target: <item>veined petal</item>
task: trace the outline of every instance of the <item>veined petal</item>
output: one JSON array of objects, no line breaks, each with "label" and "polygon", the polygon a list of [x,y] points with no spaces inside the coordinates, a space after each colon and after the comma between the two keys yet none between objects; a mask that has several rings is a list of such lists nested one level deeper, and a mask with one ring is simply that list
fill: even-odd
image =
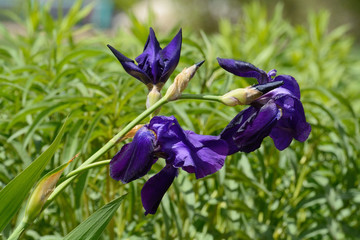
[{"label": "veined petal", "polygon": [[270,136],[273,140],[275,145],[279,150],[283,150],[289,146],[293,138],[299,141],[304,142],[308,137],[311,131],[311,126],[307,123],[303,107],[301,101],[295,97],[288,95],[289,96],[284,96],[276,100],[276,104],[282,109],[283,115],[272,130]]},{"label": "veined petal", "polygon": [[141,127],[135,135],[132,142],[125,145],[122,148],[113,158],[110,163],[110,176],[114,179],[119,181],[120,179],[123,183],[127,183],[143,176],[149,171],[152,165],[156,162],[157,158],[153,154],[156,139],[154,133],[150,130],[145,127]]},{"label": "veined petal", "polygon": [[150,32],[142,54],[141,54],[135,59],[141,69],[146,72],[151,79],[152,84],[156,84],[158,79],[160,78],[163,67],[160,65],[159,58],[159,53],[161,49],[160,46],[153,29],[151,28],[150,27]]},{"label": "veined petal", "polygon": [[168,189],[171,185],[178,173],[178,169],[173,167],[170,165],[166,165],[161,171],[149,179],[144,185],[141,191],[142,204],[145,210],[145,215],[149,214],[155,214],[160,203],[164,195]]},{"label": "veined petal", "polygon": [[134,63],[134,61],[128,58],[114,48],[110,45],[107,45],[108,47],[116,57],[122,65],[125,71],[132,76],[136,78],[145,84],[151,83],[152,82],[148,74],[144,71],[138,66]]},{"label": "veined petal", "polygon": [[220,134],[220,138],[226,141],[228,145],[229,151],[228,155],[230,155],[240,151],[240,149],[237,143],[234,139],[234,135],[235,135],[237,131],[241,131],[245,130],[248,125],[252,122],[257,115],[258,111],[256,108],[251,106],[243,110],[234,117],[228,125],[224,128]]},{"label": "veined petal", "polygon": [[221,140],[218,136],[200,135],[195,133],[191,131],[185,131],[186,140],[180,141],[176,144],[175,144],[171,150],[175,153],[175,158],[173,161],[173,165],[176,167],[182,167],[186,171],[190,173],[195,173],[196,178],[202,178],[206,176],[214,173],[221,169],[224,164],[225,159],[228,153],[228,149],[227,144],[224,140]]},{"label": "veined petal", "polygon": [[269,135],[270,132],[278,120],[280,118],[281,114],[275,103],[272,101],[270,101],[259,109],[252,106],[240,112],[221,133],[220,137],[228,143],[230,151],[229,151],[228,155],[235,153],[239,151],[247,152],[251,152],[259,148],[264,138]]},{"label": "veined petal", "polygon": [[268,82],[268,77],[265,71],[262,70],[247,62],[230,59],[217,58],[218,62],[221,67],[227,71],[232,73],[238,76],[245,77],[253,78],[257,79],[259,84],[262,84]]},{"label": "veined petal", "polygon": [[300,88],[296,80],[292,76],[288,75],[280,75],[276,77],[271,81],[282,81],[285,83],[280,87],[286,89],[292,93],[293,95],[299,99],[300,99]]},{"label": "veined petal", "polygon": [[159,151],[166,154],[167,163],[171,164],[175,167],[181,168],[190,173],[194,173],[198,179],[214,173],[222,167],[228,151],[227,143],[217,136],[199,135],[191,131],[186,131],[182,129],[177,121],[174,117],[156,116],[150,121],[149,128],[155,131],[157,138],[157,142],[160,147]]},{"label": "veined petal", "polygon": [[182,39],[182,30],[180,29],[176,36],[172,39],[172,40],[164,49],[160,51],[160,63],[163,67],[163,69],[159,82],[161,82],[165,83],[173,72],[178,64],[180,58]]}]

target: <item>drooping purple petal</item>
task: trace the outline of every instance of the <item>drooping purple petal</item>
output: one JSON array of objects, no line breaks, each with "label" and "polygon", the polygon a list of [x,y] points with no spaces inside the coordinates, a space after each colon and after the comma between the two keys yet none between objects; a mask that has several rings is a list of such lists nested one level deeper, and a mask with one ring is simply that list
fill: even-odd
[{"label": "drooping purple petal", "polygon": [[261,144],[263,139],[268,136],[273,127],[281,116],[281,114],[275,103],[272,101],[270,101],[259,109],[252,106],[240,112],[220,134],[221,139],[225,140],[230,148],[229,155],[240,151],[247,152],[251,152],[259,148]]},{"label": "drooping purple petal", "polygon": [[229,150],[228,155],[230,155],[240,151],[239,148],[238,144],[234,141],[234,136],[237,131],[241,131],[245,130],[247,126],[251,123],[256,116],[258,112],[256,108],[251,106],[243,110],[234,117],[228,125],[224,128],[220,134],[220,138],[226,141],[228,145]]},{"label": "drooping purple petal", "polygon": [[199,135],[194,133],[191,131],[186,131],[182,129],[177,121],[174,117],[156,116],[150,121],[149,128],[155,132],[157,136],[157,142],[160,147],[160,151],[166,154],[167,158],[167,163],[171,164],[175,167],[181,168],[190,173],[194,173],[198,179],[214,173],[222,167],[228,151],[227,143],[216,136]]},{"label": "drooping purple petal", "polygon": [[232,59],[226,59],[220,58],[218,57],[217,59],[220,66],[227,71],[232,73],[238,76],[244,77],[255,78],[257,79],[259,84],[262,84],[268,82],[268,77],[265,71],[262,70],[247,62],[234,60]]},{"label": "drooping purple petal", "polygon": [[272,130],[270,136],[273,140],[275,145],[279,150],[283,150],[289,146],[293,138],[299,141],[304,142],[308,137],[311,131],[311,126],[306,121],[304,110],[301,101],[295,97],[291,95],[287,95],[280,98],[276,100],[276,104],[281,108],[283,115]]},{"label": "drooping purple petal", "polygon": [[150,27],[150,32],[142,54],[141,54],[137,57],[135,59],[141,69],[143,69],[150,77],[153,84],[157,83],[157,81],[160,77],[162,72],[163,67],[160,65],[159,58],[159,53],[161,49],[160,46],[153,29],[151,28]]},{"label": "drooping purple petal", "polygon": [[152,165],[156,162],[157,158],[153,154],[154,149],[155,145],[155,136],[153,132],[145,127],[141,127],[135,135],[132,142],[125,145],[122,148],[113,158],[110,163],[110,176],[114,179],[119,181],[120,179],[123,183],[127,183],[143,176],[149,171]]},{"label": "drooping purple petal", "polygon": [[172,39],[172,40],[164,49],[160,51],[159,56],[160,54],[160,65],[164,66],[163,67],[163,70],[160,78],[158,82],[162,82],[165,83],[173,72],[178,64],[180,58],[182,39],[182,30],[180,29],[176,36]]},{"label": "drooping purple petal", "polygon": [[125,71],[132,76],[136,78],[145,84],[152,82],[148,74],[144,71],[138,66],[134,63],[134,61],[128,58],[122,54],[110,45],[107,45],[108,47],[116,57],[122,65]]},{"label": "drooping purple petal", "polygon": [[173,161],[173,165],[176,167],[182,167],[182,169],[190,173],[195,173],[196,178],[202,178],[206,176],[214,173],[221,169],[223,165],[228,152],[228,148],[226,142],[222,140],[217,136],[200,135],[195,133],[191,131],[185,131],[186,140],[179,141],[170,151],[174,152],[175,158]]},{"label": "drooping purple petal", "polygon": [[168,189],[171,185],[178,173],[178,169],[173,167],[170,165],[166,165],[161,171],[149,179],[144,185],[141,191],[142,204],[145,210],[145,215],[149,214],[155,214],[160,203],[164,195]]},{"label": "drooping purple petal", "polygon": [[291,92],[293,95],[299,99],[300,99],[300,88],[296,80],[292,76],[288,75],[280,75],[276,77],[271,81],[282,81],[285,83],[280,87],[283,88],[284,88]]}]

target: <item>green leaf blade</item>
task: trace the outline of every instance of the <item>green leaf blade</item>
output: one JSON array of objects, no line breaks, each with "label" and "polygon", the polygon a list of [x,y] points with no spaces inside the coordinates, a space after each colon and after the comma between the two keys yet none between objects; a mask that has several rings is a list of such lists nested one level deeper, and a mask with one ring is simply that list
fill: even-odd
[{"label": "green leaf blade", "polygon": [[124,195],[112,201],[105,205],[95,212],[84,221],[77,226],[77,227],[64,237],[64,240],[79,239],[98,239],[108,224],[123,200],[126,195]]},{"label": "green leaf blade", "polygon": [[61,140],[67,125],[67,119],[53,142],[46,151],[45,151],[36,159],[24,170],[19,174],[8,184],[0,191],[0,232],[1,232],[20,208],[23,202],[31,189],[38,180],[45,167],[52,157],[56,150]]}]

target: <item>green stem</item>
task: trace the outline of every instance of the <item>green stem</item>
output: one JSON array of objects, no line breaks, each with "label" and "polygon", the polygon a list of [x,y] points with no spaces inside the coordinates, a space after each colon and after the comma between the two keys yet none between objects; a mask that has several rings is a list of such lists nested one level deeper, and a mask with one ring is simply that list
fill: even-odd
[{"label": "green stem", "polygon": [[28,226],[29,224],[24,221],[24,218],[20,223],[15,229],[9,237],[8,240],[15,240],[19,239],[21,235],[25,230]]},{"label": "green stem", "polygon": [[[116,142],[140,122],[158,108],[163,105],[167,103],[167,99],[166,98],[162,98],[153,105],[138,116],[126,126],[117,134],[111,139],[101,148],[83,163],[80,165],[78,169],[82,169],[95,161],[116,144]],[[76,175],[71,175],[73,176],[66,176],[66,180],[57,186],[46,202],[44,206],[45,209],[55,197],[66,187],[71,183],[73,179],[75,179]]]},{"label": "green stem", "polygon": [[[153,105],[147,109],[132,121],[130,123],[111,139],[101,148],[83,163],[79,167],[79,168],[68,174],[63,182],[57,186],[46,202],[43,208],[46,208],[55,197],[76,178],[77,174],[72,172],[80,170],[84,171],[90,168],[84,168],[86,167],[95,161],[116,144],[117,141],[127,133],[140,122],[149,115],[157,109],[168,102],[166,97],[163,97]],[[182,94],[179,100],[186,99],[191,99],[200,100],[221,102],[220,100],[220,96],[208,95],[184,94]],[[103,164],[99,164],[100,167]]]},{"label": "green stem", "polygon": [[115,145],[117,141],[127,133],[140,122],[154,111],[159,107],[167,103],[167,99],[163,98],[161,98],[161,99],[149,108],[147,109],[132,121],[109,141],[101,148],[80,166],[85,166],[95,161],[111,148]]},{"label": "green stem", "polygon": [[104,160],[94,163],[90,164],[86,166],[79,168],[76,169],[67,174],[65,178],[66,179],[79,174],[92,168],[100,167],[109,164],[111,160]]},{"label": "green stem", "polygon": [[222,97],[220,96],[211,95],[201,94],[182,94],[179,99],[179,100],[186,99],[199,100],[214,101],[222,103],[220,99]]}]

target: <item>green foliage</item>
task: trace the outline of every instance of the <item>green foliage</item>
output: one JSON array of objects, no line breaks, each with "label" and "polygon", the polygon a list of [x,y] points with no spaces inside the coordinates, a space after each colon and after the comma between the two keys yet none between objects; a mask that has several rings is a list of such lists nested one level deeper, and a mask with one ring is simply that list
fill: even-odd
[{"label": "green foliage", "polygon": [[19,174],[6,185],[0,192],[0,213],[1,217],[0,222],[0,231],[2,231],[19,209],[22,203],[35,183],[36,183],[45,167],[52,157],[56,150],[61,140],[66,126],[66,122],[59,132],[53,143],[49,147],[46,151],[45,151],[36,159],[23,171]]},{"label": "green foliage", "polygon": [[[146,179],[140,179],[125,185],[110,179],[107,167],[92,170],[76,179],[71,186],[62,192],[25,234],[26,239],[54,238],[66,235],[105,203],[128,191],[127,197],[102,235],[103,239],[340,239],[355,239],[360,235],[358,214],[360,210],[359,165],[359,93],[360,58],[354,53],[353,40],[346,35],[346,25],[330,30],[328,26],[329,16],[328,12],[312,13],[304,25],[294,26],[282,17],[282,6],[278,4],[272,15],[256,2],[245,6],[236,24],[224,19],[219,24],[220,33],[211,35],[194,32],[190,29],[183,29],[184,38],[180,64],[164,88],[166,89],[176,74],[185,67],[204,59],[205,63],[191,82],[185,93],[203,93],[222,94],[232,89],[255,83],[252,79],[243,79],[226,73],[217,66],[216,57],[241,59],[250,62],[267,71],[276,68],[279,74],[289,74],[298,79],[307,118],[312,126],[312,133],[306,143],[293,142],[290,148],[280,152],[274,146],[271,139],[267,138],[260,149],[250,154],[235,154],[227,158],[225,166],[218,174],[197,181],[194,176],[181,171],[175,182],[166,195],[156,215],[145,217],[139,192]],[[114,36],[110,37],[87,26],[74,26],[92,9],[77,2],[68,14],[56,20],[49,13],[50,6],[40,7],[36,1],[27,1],[24,21],[15,14],[9,14],[26,29],[24,35],[13,35],[0,25],[0,189],[6,185],[47,148],[60,128],[64,118],[72,112],[72,118],[63,137],[62,150],[56,152],[46,169],[53,169],[67,161],[78,152],[82,154],[65,171],[72,170],[103,145],[145,109],[146,89],[142,84],[125,73],[115,58],[106,47],[107,42],[120,50],[127,56],[134,59],[141,52],[148,33],[145,25],[134,19],[130,34],[119,30]],[[217,103],[190,101],[182,101],[163,106],[161,114],[176,116],[183,127],[201,134],[218,134],[242,107],[230,108]],[[168,36],[157,34],[161,45],[166,44],[178,29],[174,29]],[[110,159],[122,145],[119,144],[105,155],[104,159]],[[16,224],[15,218],[2,233],[6,237]],[[151,173],[159,172],[164,162],[160,161],[153,166]]]},{"label": "green foliage", "polygon": [[105,205],[95,212],[88,218],[84,221],[68,234],[64,238],[64,240],[79,239],[99,239],[102,233],[110,221],[113,216],[120,205],[125,196],[125,195],[116,199]]}]

